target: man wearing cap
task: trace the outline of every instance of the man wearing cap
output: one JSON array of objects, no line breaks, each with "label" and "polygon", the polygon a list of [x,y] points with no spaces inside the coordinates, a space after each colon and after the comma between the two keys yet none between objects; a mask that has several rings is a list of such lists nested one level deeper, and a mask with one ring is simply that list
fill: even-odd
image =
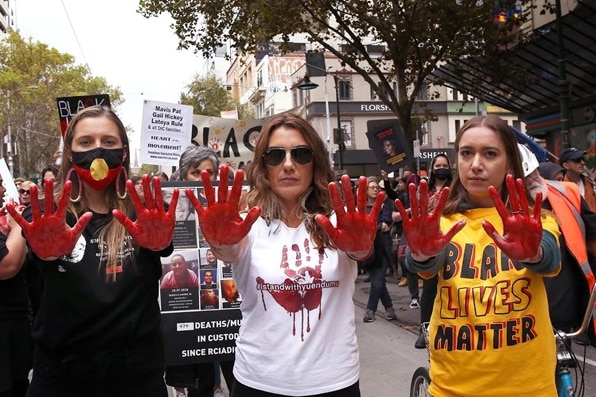
[{"label": "man wearing cap", "polygon": [[539,165],[539,172],[542,178],[547,179],[545,180],[564,181],[565,171],[559,164],[552,162],[541,162]]},{"label": "man wearing cap", "polygon": [[[578,187],[574,183],[551,180],[546,180],[539,174],[542,170],[534,154],[526,146],[518,145],[521,156],[525,179],[525,183],[533,198],[540,191],[543,199],[542,207],[553,212],[558,218],[561,231],[559,242],[561,253],[561,271],[554,277],[544,278],[549,304],[549,309],[552,323],[554,328],[567,332],[575,330],[579,327],[583,318],[591,290],[596,286],[596,280],[589,261],[589,254],[595,255],[596,251],[596,214],[590,211],[585,200],[581,197]],[[594,318],[589,328],[590,343],[596,343]]]},{"label": "man wearing cap", "polygon": [[576,183],[579,188],[581,196],[586,200],[590,209],[594,212],[596,212],[596,198],[595,185],[594,181],[585,174],[586,169],[584,156],[587,152],[574,147],[562,150],[558,163],[565,169],[565,176],[564,181],[568,181]]}]

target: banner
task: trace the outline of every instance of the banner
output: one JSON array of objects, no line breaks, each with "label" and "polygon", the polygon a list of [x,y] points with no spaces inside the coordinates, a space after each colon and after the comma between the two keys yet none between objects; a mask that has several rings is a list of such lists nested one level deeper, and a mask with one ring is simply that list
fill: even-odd
[{"label": "banner", "polygon": [[222,163],[228,165],[235,170],[243,168],[252,161],[254,154],[254,148],[262,127],[266,119],[253,119],[239,120],[197,115],[193,115],[192,143],[201,146],[207,146],[211,148],[219,154]]}]

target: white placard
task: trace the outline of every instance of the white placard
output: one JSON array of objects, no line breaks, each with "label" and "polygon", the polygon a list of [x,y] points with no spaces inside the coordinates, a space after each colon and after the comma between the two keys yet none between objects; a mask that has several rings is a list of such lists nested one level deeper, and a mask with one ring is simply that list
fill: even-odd
[{"label": "white placard", "polygon": [[176,104],[146,100],[143,106],[143,118],[141,132],[140,160],[142,164],[164,165],[177,166],[181,154],[191,142],[193,114],[193,107],[188,105]]},{"label": "white placard", "polygon": [[1,198],[3,206],[12,198],[17,205],[20,201],[19,195],[15,185],[14,180],[12,176],[4,158],[0,158],[0,175],[2,178],[2,183],[6,190],[5,196]]}]

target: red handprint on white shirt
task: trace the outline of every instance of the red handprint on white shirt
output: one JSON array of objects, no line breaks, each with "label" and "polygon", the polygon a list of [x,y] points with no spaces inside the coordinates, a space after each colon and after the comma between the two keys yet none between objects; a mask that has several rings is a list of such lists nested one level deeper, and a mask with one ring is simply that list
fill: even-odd
[{"label": "red handprint on white shirt", "polygon": [[[296,321],[295,317],[296,313],[300,311],[304,319],[304,310],[307,310],[307,318],[306,333],[310,332],[310,311],[319,308],[318,318],[321,318],[322,277],[321,266],[324,256],[324,249],[318,251],[318,262],[314,267],[310,266],[311,259],[309,239],[304,240],[305,261],[304,266],[301,252],[298,244],[292,244],[291,251],[294,252],[295,260],[293,267],[288,260],[288,247],[284,245],[282,251],[282,258],[280,266],[284,273],[287,277],[282,284],[272,284],[266,283],[260,276],[256,279],[258,287],[261,291],[264,308],[267,310],[263,290],[267,290],[278,304],[292,314],[293,324],[292,334],[296,335]],[[301,321],[302,326],[301,331],[301,340],[304,341],[304,321]]]}]

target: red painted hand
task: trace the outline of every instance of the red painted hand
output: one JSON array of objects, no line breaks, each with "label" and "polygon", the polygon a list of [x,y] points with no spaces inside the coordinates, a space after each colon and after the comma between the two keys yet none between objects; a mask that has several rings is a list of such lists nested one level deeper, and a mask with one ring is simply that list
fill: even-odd
[{"label": "red painted hand", "polygon": [[487,221],[483,221],[482,225],[487,234],[493,239],[499,248],[512,260],[526,261],[539,255],[539,251],[542,238],[541,208],[542,200],[542,194],[539,192],[536,196],[533,214],[530,214],[528,202],[524,182],[521,178],[514,181],[513,175],[506,175],[506,184],[509,195],[508,195],[512,210],[511,216],[499,196],[499,193],[493,186],[489,187],[489,192],[497,210],[503,221],[503,235],[499,234],[491,223]]},{"label": "red painted hand", "polygon": [[158,251],[168,247],[172,240],[175,223],[175,212],[178,200],[179,190],[174,188],[168,211],[165,212],[161,183],[158,177],[153,177],[152,181],[154,186],[155,196],[153,196],[150,186],[150,179],[148,175],[143,175],[142,179],[142,183],[144,194],[144,205],[135,189],[134,184],[131,180],[127,180],[126,187],[134,206],[137,218],[134,222],[130,219],[121,211],[117,209],[113,210],[113,214],[121,224],[125,227],[136,243],[140,246],[154,251]]},{"label": "red painted hand", "polygon": [[377,227],[377,219],[383,202],[385,198],[385,192],[379,193],[369,215],[366,211],[366,201],[367,181],[366,177],[361,176],[358,181],[357,204],[357,209],[355,202],[350,180],[348,175],[341,176],[341,185],[345,202],[345,206],[340,195],[338,185],[335,181],[329,184],[329,190],[337,220],[335,228],[326,216],[321,214],[317,215],[315,219],[320,226],[327,232],[331,239],[340,250],[347,252],[363,252],[370,253],[372,249]]},{"label": "red painted hand", "polygon": [[428,185],[426,181],[422,180],[419,186],[420,192],[420,198],[417,197],[415,183],[408,186],[409,191],[411,216],[410,218],[401,200],[396,200],[396,206],[402,217],[403,234],[405,234],[408,245],[412,253],[431,257],[436,255],[441,252],[455,234],[461,230],[465,225],[465,220],[462,220],[457,223],[446,233],[441,232],[439,221],[446,203],[449,192],[449,188],[443,188],[439,193],[439,198],[436,206],[433,211],[429,213],[429,204]]},{"label": "red painted hand", "polygon": [[80,235],[91,219],[93,213],[87,212],[80,216],[74,227],[70,228],[65,220],[67,207],[72,187],[72,182],[66,181],[56,210],[54,212],[53,180],[45,180],[44,185],[45,198],[44,203],[44,214],[41,214],[37,186],[33,185],[30,192],[31,200],[32,221],[29,222],[23,218],[17,209],[15,203],[7,203],[7,210],[14,219],[21,227],[30,248],[41,259],[57,258],[68,254],[72,251]]},{"label": "red painted hand", "polygon": [[228,165],[221,165],[220,170],[220,183],[218,189],[218,200],[215,202],[215,192],[208,173],[204,171],[200,172],[204,187],[204,191],[208,206],[205,208],[190,189],[186,189],[186,194],[197,212],[201,230],[207,242],[213,246],[229,246],[240,242],[248,233],[252,225],[260,216],[261,210],[258,206],[250,209],[245,219],[239,215],[239,202],[245,173],[241,170],[236,171],[231,192],[228,187],[229,169]]}]

